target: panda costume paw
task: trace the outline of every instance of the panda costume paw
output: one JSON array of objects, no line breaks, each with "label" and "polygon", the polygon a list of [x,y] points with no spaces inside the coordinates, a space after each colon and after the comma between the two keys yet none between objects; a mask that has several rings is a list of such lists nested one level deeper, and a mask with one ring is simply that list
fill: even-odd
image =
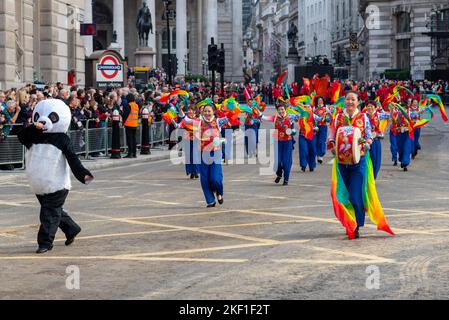
[{"label": "panda costume paw", "polygon": [[32,116],[33,124],[19,132],[18,137],[20,141],[27,149],[26,158],[26,173],[32,190],[36,195],[41,205],[40,218],[41,223],[38,235],[38,252],[42,253],[51,250],[58,227],[63,231],[67,239],[72,242],[81,229],[63,209],[65,201],[71,188],[70,169],[80,183],[87,184],[93,180],[93,175],[83,165],[74,151],[69,136],[65,133],[68,131],[71,120],[71,113],[69,107],[60,99],[50,99],[39,102],[36,106]]}]

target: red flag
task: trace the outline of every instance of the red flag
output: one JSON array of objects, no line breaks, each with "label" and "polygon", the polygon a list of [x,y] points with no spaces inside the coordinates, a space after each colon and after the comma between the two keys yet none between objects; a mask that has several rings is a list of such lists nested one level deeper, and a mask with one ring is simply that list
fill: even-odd
[{"label": "red flag", "polygon": [[341,84],[337,81],[335,81],[331,83],[331,94],[330,99],[332,104],[333,104],[339,99],[341,92]]},{"label": "red flag", "polygon": [[248,103],[249,100],[251,100],[251,94],[249,92],[248,87],[245,87],[244,92],[245,97]]},{"label": "red flag", "polygon": [[329,86],[330,79],[328,75],[324,76],[326,77],[319,78],[319,76],[317,75],[315,75],[313,80],[312,81],[312,91],[315,91],[317,96],[320,96],[325,97],[326,95],[327,90]]},{"label": "red flag", "polygon": [[281,86],[282,83],[284,79],[287,74],[288,70],[287,70],[283,72],[282,72],[280,76],[278,77],[277,81],[277,85],[280,86]]}]

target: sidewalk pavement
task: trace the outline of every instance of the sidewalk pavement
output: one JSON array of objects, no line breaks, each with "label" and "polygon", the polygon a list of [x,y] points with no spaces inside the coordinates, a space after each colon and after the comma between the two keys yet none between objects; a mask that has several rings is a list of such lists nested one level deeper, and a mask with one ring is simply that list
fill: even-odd
[{"label": "sidewalk pavement", "polygon": [[[178,151],[169,151],[167,146],[163,146],[151,150],[151,155],[143,155],[137,154],[137,158],[132,158],[130,159],[126,158],[116,159],[112,159],[108,156],[109,157],[91,157],[90,159],[86,160],[81,159],[84,166],[89,170],[96,170],[108,168],[121,167],[130,165],[157,161],[170,159],[171,152],[174,152],[176,156]],[[122,157],[126,156],[126,154],[122,154]]]},{"label": "sidewalk pavement", "polygon": [[[92,157],[86,160],[80,157],[80,159],[84,166],[89,170],[95,170],[118,167],[124,167],[130,165],[157,161],[170,159],[170,154],[173,152],[176,158],[178,155],[177,151],[169,151],[168,146],[159,146],[155,149],[151,149],[151,155],[143,155],[137,154],[137,158],[127,159],[123,158],[119,159],[112,159],[108,156],[109,157]],[[0,170],[0,176],[3,178],[13,175],[22,174],[26,171],[21,169],[17,168],[13,170]],[[122,157],[126,156],[126,154],[122,154]]]}]

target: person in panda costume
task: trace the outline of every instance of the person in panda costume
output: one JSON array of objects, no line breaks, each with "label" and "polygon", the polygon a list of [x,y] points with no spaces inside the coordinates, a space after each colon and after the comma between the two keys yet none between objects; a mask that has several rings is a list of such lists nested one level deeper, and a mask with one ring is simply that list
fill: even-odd
[{"label": "person in panda costume", "polygon": [[19,132],[18,136],[21,143],[27,148],[26,159],[26,172],[31,189],[36,195],[41,205],[40,216],[41,223],[37,239],[39,247],[36,253],[45,253],[53,248],[53,242],[59,226],[67,238],[65,245],[72,244],[76,236],[80,233],[81,229],[63,209],[65,201],[71,188],[71,183],[69,167],[77,179],[84,184],[88,184],[93,180],[93,176],[83,165],[73,150],[70,139],[67,133],[71,120],[71,113],[69,107],[60,99],[50,99],[39,102],[34,109],[32,117],[33,124]]}]

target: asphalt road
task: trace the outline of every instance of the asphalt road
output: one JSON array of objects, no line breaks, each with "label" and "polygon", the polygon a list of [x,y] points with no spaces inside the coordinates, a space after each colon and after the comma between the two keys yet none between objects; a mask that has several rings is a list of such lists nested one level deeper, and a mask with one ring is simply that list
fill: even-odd
[{"label": "asphalt road", "polygon": [[[331,156],[314,172],[299,173],[297,148],[289,187],[273,184],[274,175],[261,175],[259,164],[224,165],[225,205],[206,210],[199,182],[186,178],[183,165],[175,165],[169,160],[94,171],[96,180],[87,188],[74,181],[65,208],[84,229],[72,246],[64,247],[64,235],[58,231],[54,249],[46,255],[35,255],[39,208],[37,200],[30,190],[24,173],[0,173],[0,299],[363,299],[449,299],[449,124],[444,125],[439,118],[422,132],[422,151],[406,173],[393,166],[390,159],[388,138],[383,143],[383,164],[377,183],[379,196],[390,224],[397,235],[393,237],[377,230],[368,220],[359,240],[347,241],[344,230],[334,216],[330,198]],[[72,277],[79,269],[79,290]]]}]

